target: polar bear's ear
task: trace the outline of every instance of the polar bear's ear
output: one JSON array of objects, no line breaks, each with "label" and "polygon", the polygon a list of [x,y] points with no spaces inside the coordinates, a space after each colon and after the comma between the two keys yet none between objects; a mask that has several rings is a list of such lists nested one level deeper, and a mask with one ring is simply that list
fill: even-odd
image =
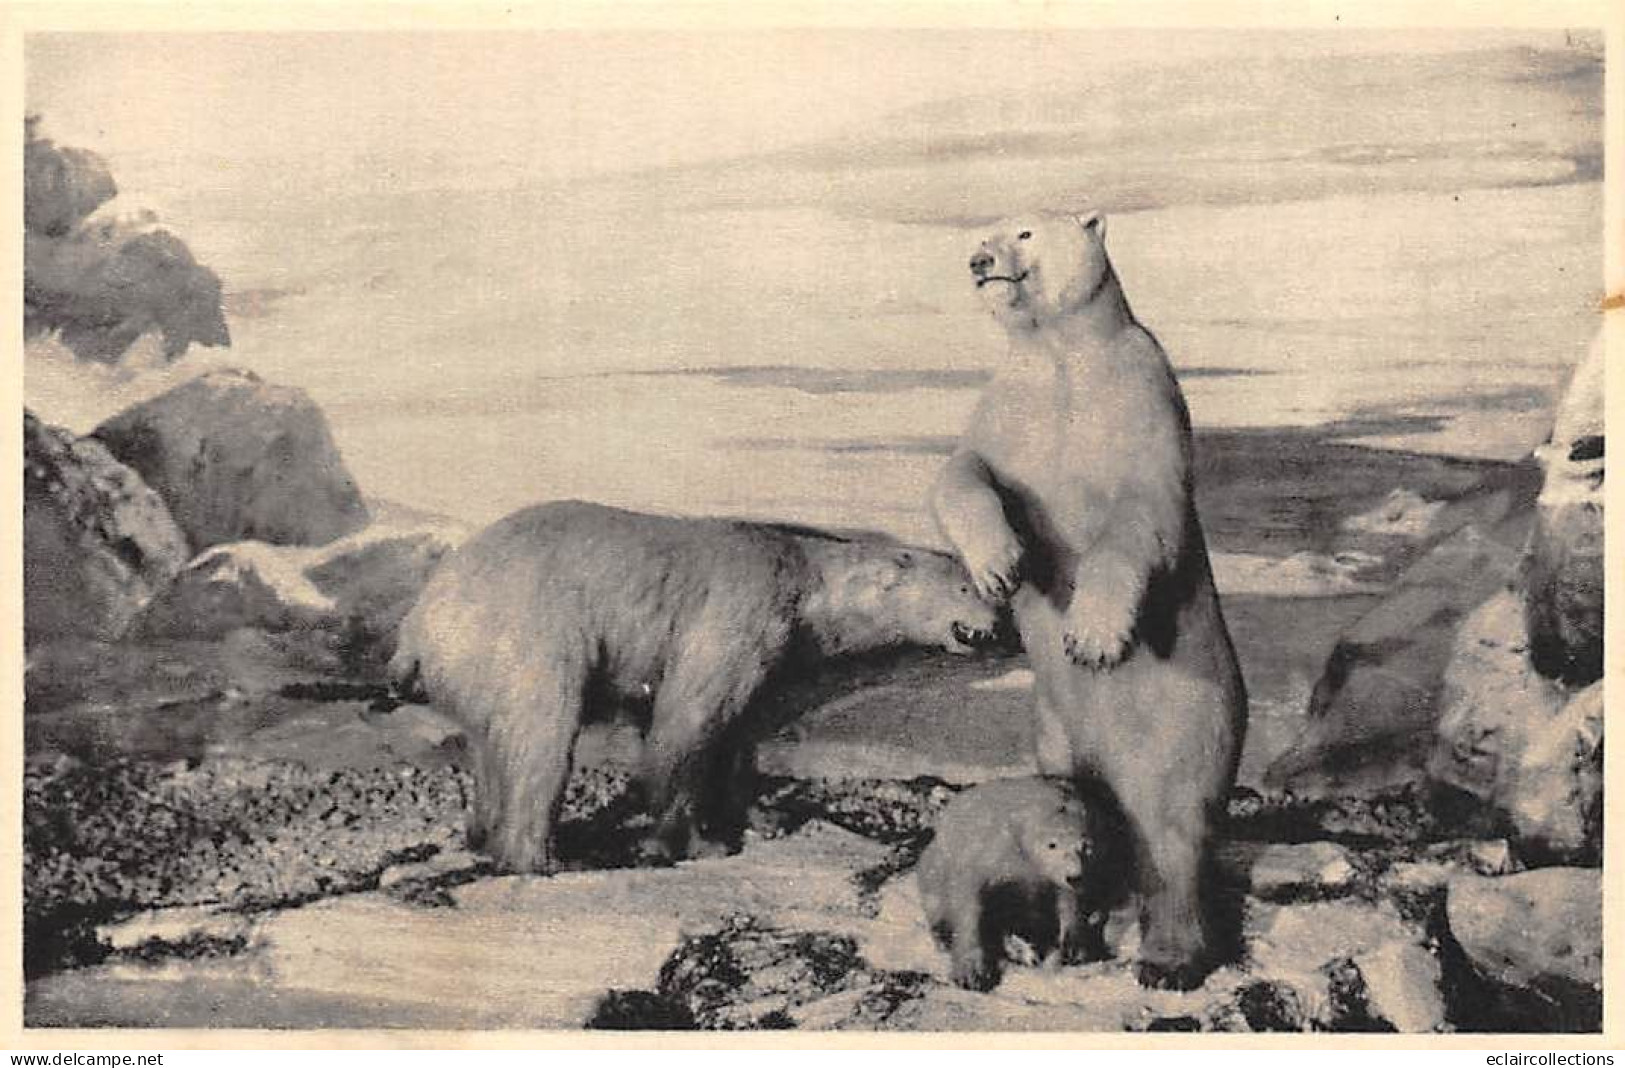
[{"label": "polar bear's ear", "polygon": [[1106,233],[1106,217],[1102,211],[1097,209],[1075,216],[1076,220],[1082,229],[1086,231],[1093,229],[1097,238],[1103,240]]}]

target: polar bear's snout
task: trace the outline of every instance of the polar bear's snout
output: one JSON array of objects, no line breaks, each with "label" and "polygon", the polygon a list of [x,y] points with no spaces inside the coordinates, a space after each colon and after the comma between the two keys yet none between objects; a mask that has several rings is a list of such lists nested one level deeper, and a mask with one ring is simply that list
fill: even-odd
[{"label": "polar bear's snout", "polygon": [[1004,271],[998,271],[999,261],[998,255],[984,245],[969,261],[969,267],[975,279],[976,288],[980,289],[993,282],[1006,282],[1017,287],[1026,281],[1029,272],[1025,270],[1016,270],[1019,264],[1013,255],[1009,259],[1009,265]]}]

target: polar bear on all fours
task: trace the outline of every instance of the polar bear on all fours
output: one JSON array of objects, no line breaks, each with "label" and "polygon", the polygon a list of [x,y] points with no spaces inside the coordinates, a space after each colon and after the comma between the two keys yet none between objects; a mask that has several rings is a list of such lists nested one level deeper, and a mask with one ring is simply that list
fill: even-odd
[{"label": "polar bear on all fours", "polygon": [[932,494],[938,523],[982,590],[1009,599],[1036,678],[1038,771],[1106,789],[1123,811],[1133,840],[1143,933],[1138,975],[1145,985],[1190,988],[1212,967],[1203,877],[1212,825],[1234,780],[1246,722],[1246,691],[1218,600],[1192,492],[1190,423],[1184,400],[1160,343],[1134,319],[1104,245],[1105,219],[1098,214],[1017,219],[998,226],[982,240],[968,263],[976,290],[1009,336],[1009,348]]},{"label": "polar bear on all fours", "polygon": [[1001,612],[975,591],[959,561],[946,553],[903,545],[881,534],[838,534],[779,524],[641,514],[586,502],[557,501],[519,510],[469,539],[438,568],[404,622],[391,669],[400,687],[421,692],[465,730],[476,783],[469,842],[512,872],[550,872],[558,866],[553,831],[582,725],[614,717],[625,706],[639,707],[647,728],[637,786],[657,821],[642,850],[649,859],[668,860],[729,852],[739,848],[747,807],[754,798],[756,743],[801,709],[780,701],[791,679],[817,678],[837,687],[850,680],[836,661],[914,646],[967,654],[998,641]]}]

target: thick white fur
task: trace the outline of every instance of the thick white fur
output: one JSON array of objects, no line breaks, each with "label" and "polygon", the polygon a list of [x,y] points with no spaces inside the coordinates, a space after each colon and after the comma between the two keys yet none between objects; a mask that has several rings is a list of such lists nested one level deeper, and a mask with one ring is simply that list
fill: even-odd
[{"label": "thick white fur", "polygon": [[1233,781],[1246,721],[1245,690],[1215,590],[1192,494],[1189,418],[1172,369],[1157,340],[1135,320],[1107,254],[1103,217],[1038,216],[1000,224],[981,241],[970,263],[978,294],[1009,335],[1009,349],[932,493],[938,522],[983,591],[1008,596],[1036,675],[1038,770],[1103,783],[1123,809],[1137,843],[1146,927],[1140,976],[1150,984],[1187,986],[1199,979],[1207,956],[1199,883],[1214,813]]}]

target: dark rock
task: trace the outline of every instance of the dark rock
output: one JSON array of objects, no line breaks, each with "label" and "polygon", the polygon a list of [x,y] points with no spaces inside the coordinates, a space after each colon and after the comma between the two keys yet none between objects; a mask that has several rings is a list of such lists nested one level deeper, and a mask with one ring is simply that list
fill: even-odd
[{"label": "dark rock", "polygon": [[[211,705],[213,714],[262,701],[297,683],[311,685],[331,677],[342,666],[331,642],[310,639],[309,635],[279,635],[241,629],[220,641],[100,642],[81,639],[56,639],[38,642],[30,651],[24,687],[26,741],[30,752],[53,747],[74,750],[50,741],[58,717],[83,719],[103,736],[93,751],[82,755],[110,758],[139,754],[176,758],[192,755],[184,739],[188,709]],[[273,709],[231,725],[246,730],[276,714]],[[152,731],[150,743],[140,736]]]},{"label": "dark rock", "polygon": [[1527,658],[1523,615],[1516,595],[1506,591],[1483,606],[1462,628],[1441,694],[1442,716],[1427,769],[1436,782],[1475,798],[1501,812],[1511,825],[1516,853],[1532,860],[1598,862],[1601,847],[1603,702],[1601,681],[1576,694],[1532,671]]},{"label": "dark rock", "polygon": [[714,1030],[756,1029],[861,1030],[886,1029],[899,1013],[945,985],[921,971],[875,969],[859,955],[854,939],[844,934],[819,931],[795,931],[769,926],[749,916],[734,916],[717,932],[688,938],[661,968],[657,997],[683,1006],[699,1028]]},{"label": "dark rock", "polygon": [[94,211],[118,192],[106,163],[93,152],[57,146],[37,134],[38,117],[26,121],[24,161],[24,261],[23,302],[25,338],[55,331],[80,360],[117,361],[139,337],[152,331],[162,335],[164,354],[177,359],[194,342],[206,345],[229,345],[229,333],[221,305],[221,283],[214,273],[196,263],[187,247],[172,234],[154,227],[150,214],[130,220],[89,218]]},{"label": "dark rock", "polygon": [[1604,392],[1605,342],[1600,329],[1561,400],[1549,442],[1536,451],[1546,474],[1523,572],[1524,609],[1532,662],[1538,673],[1577,689],[1601,679],[1604,599]]},{"label": "dark rock", "polygon": [[692,1015],[683,1003],[650,991],[632,990],[612,990],[607,993],[583,1026],[590,1030],[697,1030],[698,1026]]},{"label": "dark rock", "polygon": [[221,282],[214,272],[196,262],[187,246],[171,232],[153,227],[151,216],[130,221],[108,220],[85,225],[60,238],[28,233],[24,240],[24,327],[27,338],[54,331],[79,359],[111,363],[122,357],[139,338],[151,332],[161,336],[164,357],[177,360],[191,345],[228,346],[231,340],[221,305]]},{"label": "dark rock", "polygon": [[1295,1032],[1308,1030],[1308,1019],[1295,992],[1289,988],[1271,982],[1259,981],[1250,983],[1238,990],[1235,998],[1236,1010],[1245,1022],[1246,1030],[1253,1032]]},{"label": "dark rock", "polygon": [[369,512],[335,445],[323,414],[302,390],[269,385],[248,371],[221,370],[205,374],[112,418],[94,432],[116,456],[137,470],[162,496],[196,550],[245,539],[277,544],[322,545],[364,527]]},{"label": "dark rock", "polygon": [[465,786],[455,773],[424,774],[401,769],[316,773],[290,766],[238,761],[215,761],[197,768],[143,764],[35,767],[24,776],[24,924],[43,931],[62,926],[62,916],[81,909],[102,913],[218,903],[239,908],[287,904],[341,891],[375,887],[381,872],[425,847],[448,848],[460,844]]},{"label": "dark rock", "polygon": [[855,985],[865,977],[866,968],[851,937],[815,932],[795,932],[763,927],[751,917],[738,917],[718,932],[688,939],[661,969],[658,993],[686,1006],[700,1028],[718,1030],[751,1029],[774,1025],[771,1018]]},{"label": "dark rock", "polygon": [[190,555],[187,541],[162,500],[135,471],[114,459],[99,440],[76,439],[65,431],[49,427],[25,411],[23,433],[24,481],[24,634],[29,646],[43,638],[75,635],[100,639],[116,638],[157,587],[169,581]]},{"label": "dark rock", "polygon": [[1603,672],[1604,520],[1601,501],[1543,507],[1532,537],[1523,575],[1525,622],[1529,634],[1531,663],[1540,674],[1577,688],[1599,680]]},{"label": "dark rock", "polygon": [[[1370,1000],[1370,990],[1363,971],[1352,959],[1345,958],[1331,962],[1323,968],[1328,980],[1329,1015],[1334,1022],[1330,1029],[1340,1032],[1394,1032],[1398,1029],[1391,1023],[1374,1015]],[[1438,978],[1432,977],[1433,987],[1438,988]]]},{"label": "dark rock", "polygon": [[1547,868],[1499,878],[1460,875],[1448,884],[1447,910],[1450,932],[1497,1003],[1484,1024],[1499,1029],[1570,1031],[1595,1031],[1601,1029],[1601,1005],[1603,926],[1601,872],[1594,869]]},{"label": "dark rock", "polygon": [[879,971],[870,973],[866,985],[800,1007],[793,1015],[797,1025],[805,1029],[873,1030],[889,1028],[902,1007],[915,1003],[938,984],[928,974],[915,971]]},{"label": "dark rock", "polygon": [[38,117],[26,119],[24,162],[24,222],[27,233],[51,237],[65,236],[99,207],[117,194],[117,188],[106,162],[95,153],[80,149],[58,147],[51,140],[37,136]]}]

